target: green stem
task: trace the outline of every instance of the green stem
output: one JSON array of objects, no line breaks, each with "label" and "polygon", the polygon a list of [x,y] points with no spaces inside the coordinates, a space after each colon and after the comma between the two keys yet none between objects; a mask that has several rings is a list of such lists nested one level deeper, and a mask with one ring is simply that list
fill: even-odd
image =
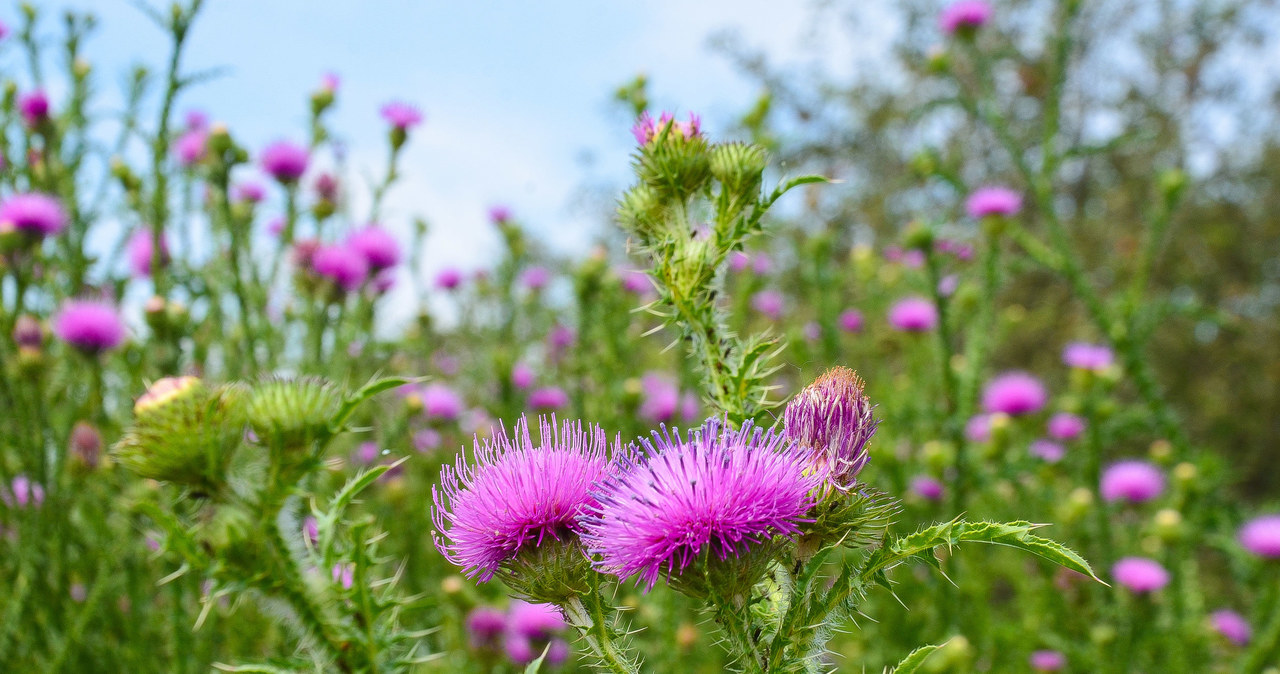
[{"label": "green stem", "polygon": [[[1264,573],[1264,583],[1270,587],[1263,611],[1269,611],[1269,617],[1266,624],[1259,633],[1241,666],[1241,671],[1245,674],[1259,674],[1273,661],[1272,657],[1280,646],[1280,578],[1276,572],[1280,570],[1274,562],[1269,562],[1269,566],[1274,567],[1264,570],[1270,573]],[[1260,612],[1260,616],[1268,614]]]},{"label": "green stem", "polygon": [[587,594],[570,598],[564,603],[563,608],[567,622],[578,630],[595,656],[600,660],[601,665],[611,672],[618,674],[633,674],[640,671],[638,665],[633,663],[633,658],[627,655],[618,643],[618,636],[613,628],[614,610],[605,600],[598,587],[594,586]]}]

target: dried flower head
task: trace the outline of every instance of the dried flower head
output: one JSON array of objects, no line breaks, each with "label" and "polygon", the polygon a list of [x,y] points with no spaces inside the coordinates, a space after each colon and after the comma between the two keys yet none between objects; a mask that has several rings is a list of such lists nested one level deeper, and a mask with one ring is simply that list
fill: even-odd
[{"label": "dried flower head", "polygon": [[858,474],[870,458],[866,445],[874,434],[878,423],[873,414],[874,407],[864,393],[864,381],[850,368],[838,367],[829,370],[795,396],[787,406],[785,413],[785,436],[797,449],[806,453],[811,466],[828,483],[841,490],[848,490],[854,486]]}]

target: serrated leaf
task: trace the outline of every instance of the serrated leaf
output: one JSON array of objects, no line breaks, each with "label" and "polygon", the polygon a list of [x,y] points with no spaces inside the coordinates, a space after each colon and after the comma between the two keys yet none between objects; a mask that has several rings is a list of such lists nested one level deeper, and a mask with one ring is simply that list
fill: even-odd
[{"label": "serrated leaf", "polygon": [[541,655],[527,665],[524,671],[525,674],[537,674],[540,670],[544,660],[548,653],[550,648],[550,643],[544,649]]},{"label": "serrated leaf", "polygon": [[330,429],[335,433],[340,432],[356,408],[377,394],[390,389],[421,380],[401,377],[388,377],[374,379],[347,397],[330,422]]},{"label": "serrated leaf", "polygon": [[409,457],[404,457],[393,463],[380,465],[368,469],[350,478],[338,492],[331,498],[328,513],[332,516],[339,517],[357,496],[371,485],[386,472],[402,464]]},{"label": "serrated leaf", "polygon": [[888,671],[892,674],[914,674],[932,654],[940,647],[936,645],[926,645],[916,649],[909,654],[897,665]]}]

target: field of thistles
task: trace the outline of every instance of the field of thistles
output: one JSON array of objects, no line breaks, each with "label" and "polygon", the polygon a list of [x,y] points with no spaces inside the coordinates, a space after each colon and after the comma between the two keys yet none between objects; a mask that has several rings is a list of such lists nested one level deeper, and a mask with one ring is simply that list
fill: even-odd
[{"label": "field of thistles", "polygon": [[[848,74],[789,69],[722,35],[716,49],[762,92],[715,115],[650,105],[662,83],[640,75],[615,91],[616,134],[632,147],[629,180],[601,196],[589,253],[559,250],[517,204],[475,203],[500,249],[481,266],[424,264],[428,241],[465,235],[449,219],[387,207],[406,183],[407,153],[432,124],[432,101],[407,90],[377,102],[345,95],[350,84],[317,66],[309,98],[256,112],[278,130],[264,143],[185,101],[211,74],[187,68],[183,56],[208,7],[182,0],[160,10],[138,3],[170,49],[126,75],[121,96],[84,56],[98,20],[24,4],[0,12],[0,672],[1065,672],[1280,673],[1280,431],[1280,144],[1278,30],[1272,2],[993,2],[821,3],[811,21],[850,27],[842,39],[861,44],[871,24],[894,27],[875,68]],[[363,105],[384,144],[352,151],[334,117],[342,107]]]}]

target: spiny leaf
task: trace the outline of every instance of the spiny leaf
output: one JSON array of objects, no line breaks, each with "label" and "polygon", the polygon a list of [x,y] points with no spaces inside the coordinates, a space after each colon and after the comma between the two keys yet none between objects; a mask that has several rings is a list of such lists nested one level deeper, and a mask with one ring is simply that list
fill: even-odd
[{"label": "spiny leaf", "polygon": [[355,409],[378,393],[407,384],[417,382],[422,380],[400,377],[388,377],[384,378],[375,378],[358,390],[347,397],[330,422],[330,428],[335,433],[340,432]]},{"label": "spiny leaf", "polygon": [[537,674],[540,670],[547,653],[549,652],[550,644],[548,644],[544,649],[541,655],[527,665],[524,671],[524,674]]},{"label": "spiny leaf", "polygon": [[914,674],[929,656],[941,646],[934,645],[926,645],[916,649],[909,654],[896,666],[888,671],[894,674]]}]

